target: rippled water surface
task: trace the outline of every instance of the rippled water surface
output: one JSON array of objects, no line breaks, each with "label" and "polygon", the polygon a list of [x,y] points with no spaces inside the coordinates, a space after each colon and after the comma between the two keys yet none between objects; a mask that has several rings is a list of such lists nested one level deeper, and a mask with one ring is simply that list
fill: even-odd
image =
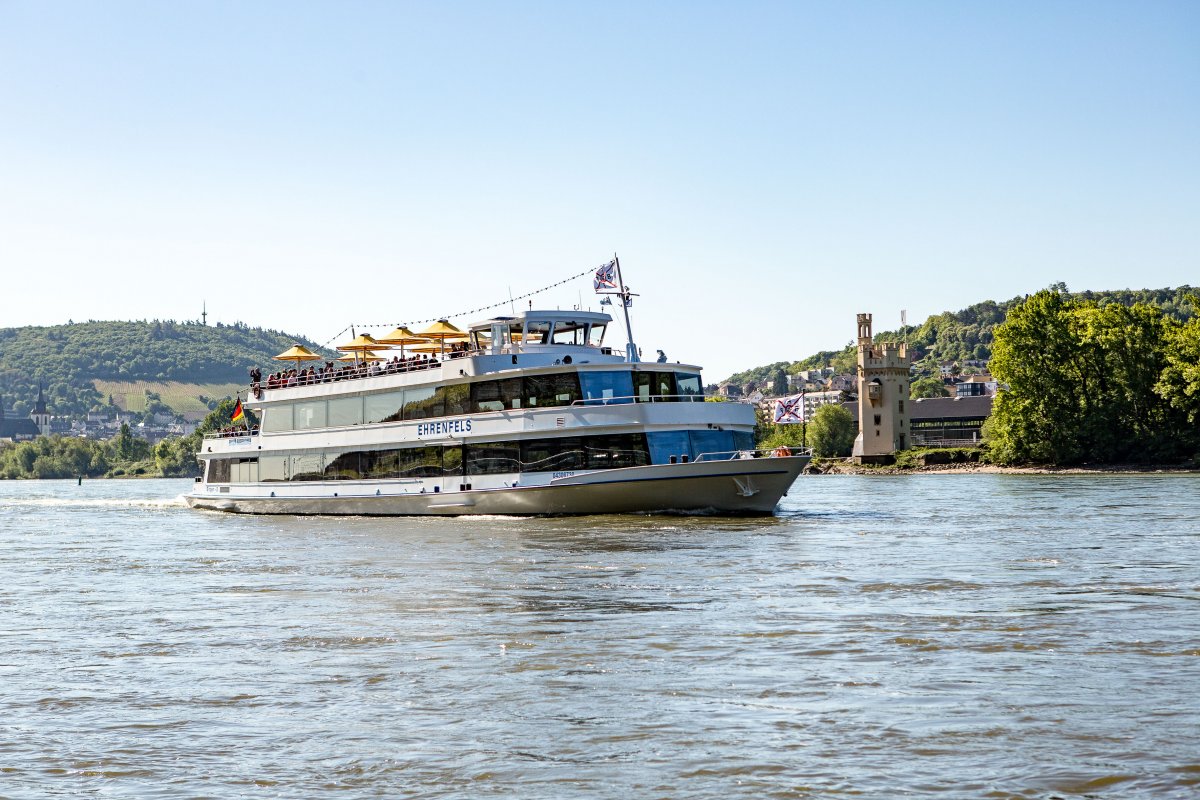
[{"label": "rippled water surface", "polygon": [[1200,476],[927,475],[879,478],[818,476],[801,478],[775,518],[392,519],[262,518],[190,511],[178,499],[187,481],[0,482],[0,797],[687,797],[1196,797],[1200,783]]}]

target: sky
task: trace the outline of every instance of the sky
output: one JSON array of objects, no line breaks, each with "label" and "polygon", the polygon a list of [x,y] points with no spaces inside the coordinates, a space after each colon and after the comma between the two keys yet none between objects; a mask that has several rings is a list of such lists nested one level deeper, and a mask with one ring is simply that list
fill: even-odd
[{"label": "sky", "polygon": [[[397,323],[462,314],[594,269],[617,253],[631,291],[633,336],[644,353],[704,365],[707,383],[746,368],[842,347],[854,337],[857,312],[873,312],[878,330],[975,303],[1024,295],[1062,280],[1072,291],[1195,285],[1200,282],[1200,7],[1196,2],[432,2],[0,2],[0,327],[114,319],[198,320],[204,303],[210,324],[242,322],[337,344],[347,326],[380,334]],[[586,276],[534,297],[535,306],[599,308]],[[512,308],[451,318],[460,325]],[[622,324],[608,341],[623,346]]]}]

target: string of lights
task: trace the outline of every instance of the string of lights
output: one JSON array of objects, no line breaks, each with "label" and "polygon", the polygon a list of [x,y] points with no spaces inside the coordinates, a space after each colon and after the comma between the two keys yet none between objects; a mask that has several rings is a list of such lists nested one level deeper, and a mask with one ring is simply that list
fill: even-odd
[{"label": "string of lights", "polygon": [[414,326],[475,314],[493,309],[535,296],[593,273],[594,268],[570,276],[550,285],[516,296],[512,296],[501,301],[473,309],[424,319],[393,323],[351,323],[334,335],[321,346],[326,348],[345,334],[355,328],[397,328],[403,326]]}]

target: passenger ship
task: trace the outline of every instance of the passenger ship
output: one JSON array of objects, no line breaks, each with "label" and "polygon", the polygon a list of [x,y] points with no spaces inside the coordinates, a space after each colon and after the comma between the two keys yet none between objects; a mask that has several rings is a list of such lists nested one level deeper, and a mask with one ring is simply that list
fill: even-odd
[{"label": "passenger ship", "polygon": [[751,404],[705,401],[699,366],[641,362],[631,340],[624,355],[603,344],[612,316],[600,312],[533,310],[468,326],[467,345],[413,368],[387,369],[351,379],[253,387],[245,406],[261,416],[260,427],[238,434],[204,438],[199,456],[204,473],[186,499],[191,507],[242,513],[349,515],[544,515],[621,513],[770,514],[808,461],[807,453],[754,451],[755,412]]}]

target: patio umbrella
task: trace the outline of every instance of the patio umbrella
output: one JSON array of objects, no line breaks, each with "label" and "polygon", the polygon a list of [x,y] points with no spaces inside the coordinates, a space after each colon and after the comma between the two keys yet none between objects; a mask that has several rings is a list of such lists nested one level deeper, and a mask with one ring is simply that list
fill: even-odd
[{"label": "patio umbrella", "polygon": [[468,338],[468,334],[442,318],[425,330],[420,332],[418,335],[427,339],[436,339],[441,343],[440,351],[444,352],[444,345],[447,340],[464,341]]},{"label": "patio umbrella", "polygon": [[351,341],[342,345],[338,345],[336,349],[343,352],[356,353],[366,353],[381,347],[388,346],[376,340],[369,335],[364,333],[357,336]]},{"label": "patio umbrella", "polygon": [[383,344],[395,346],[400,346],[402,358],[405,353],[405,345],[428,343],[431,339],[416,334],[406,327],[402,326],[383,336],[378,338],[377,341]]},{"label": "patio umbrella", "polygon": [[305,361],[322,360],[322,357],[312,352],[302,345],[297,343],[287,350],[275,356],[274,360],[291,361],[298,367],[301,362]]},{"label": "patio umbrella", "polygon": [[342,362],[359,362],[363,361],[370,362],[380,362],[387,359],[372,352],[364,351],[361,354],[357,352],[353,353],[349,353],[338,358],[337,361]]}]

